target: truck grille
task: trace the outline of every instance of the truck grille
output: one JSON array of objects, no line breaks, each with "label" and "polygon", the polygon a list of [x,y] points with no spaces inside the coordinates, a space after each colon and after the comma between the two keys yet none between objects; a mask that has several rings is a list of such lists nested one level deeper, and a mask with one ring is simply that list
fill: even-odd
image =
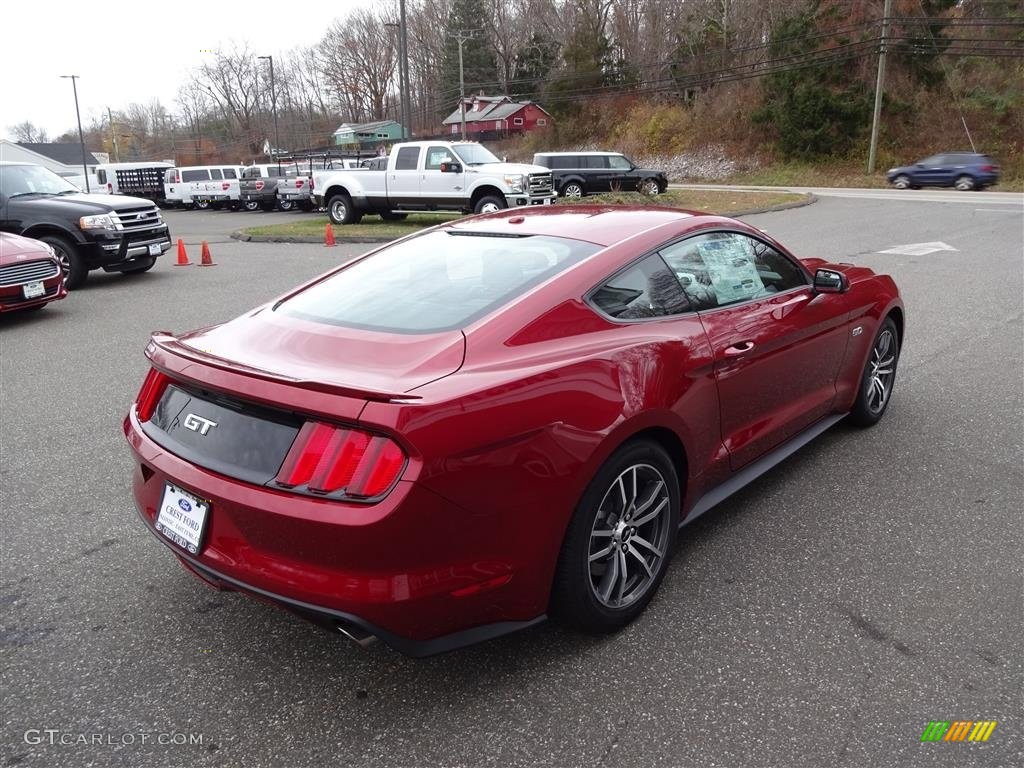
[{"label": "truck grille", "polygon": [[156,206],[144,207],[118,211],[113,215],[117,216],[123,228],[127,232],[150,229],[162,224],[162,219]]},{"label": "truck grille", "polygon": [[60,268],[54,261],[47,259],[26,262],[0,267],[0,286],[7,287],[51,278],[58,274]]},{"label": "truck grille", "polygon": [[551,172],[541,174],[530,174],[529,179],[529,190],[531,195],[536,195],[553,194],[552,176]]}]

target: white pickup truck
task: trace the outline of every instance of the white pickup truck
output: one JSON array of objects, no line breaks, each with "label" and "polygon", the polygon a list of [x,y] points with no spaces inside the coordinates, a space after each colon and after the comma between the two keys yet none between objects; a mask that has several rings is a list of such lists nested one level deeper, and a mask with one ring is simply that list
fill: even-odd
[{"label": "white pickup truck", "polygon": [[356,223],[366,214],[377,214],[386,220],[403,218],[410,211],[450,210],[479,213],[491,212],[509,207],[551,204],[555,198],[550,169],[532,165],[504,163],[479,143],[465,142],[423,141],[395,144],[382,169],[319,171],[313,173],[313,199],[317,206],[325,206],[332,222],[336,224]]}]

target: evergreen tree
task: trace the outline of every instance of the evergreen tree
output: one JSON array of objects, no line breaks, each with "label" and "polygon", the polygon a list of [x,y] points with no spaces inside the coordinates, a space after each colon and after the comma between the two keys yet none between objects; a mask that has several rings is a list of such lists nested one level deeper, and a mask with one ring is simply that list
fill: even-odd
[{"label": "evergreen tree", "polygon": [[493,49],[484,32],[484,23],[487,7],[484,0],[454,0],[444,31],[445,39],[438,83],[440,91],[439,110],[446,116],[458,106],[460,86],[459,49],[458,37],[460,33],[473,32],[473,37],[463,43],[463,65],[466,96],[482,90],[489,95],[496,93],[499,87],[497,65]]},{"label": "evergreen tree", "polygon": [[[775,128],[779,148],[786,157],[805,159],[834,155],[841,156],[849,151],[867,124],[871,109],[870,91],[851,72],[848,64],[834,62],[812,65],[794,63],[765,77],[762,84],[763,105],[753,116],[755,122]],[[817,49],[812,37],[818,30],[815,3],[810,10],[780,23],[772,30],[769,58],[775,60],[812,53]]]}]

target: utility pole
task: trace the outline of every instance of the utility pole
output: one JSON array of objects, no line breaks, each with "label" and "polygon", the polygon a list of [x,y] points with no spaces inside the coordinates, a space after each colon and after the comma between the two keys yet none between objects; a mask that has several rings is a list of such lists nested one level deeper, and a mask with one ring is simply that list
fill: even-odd
[{"label": "utility pole", "polygon": [[89,176],[87,166],[86,151],[80,117],[79,106],[77,96],[77,87],[76,82],[79,76],[74,75],[59,76],[63,79],[72,79],[77,122],[81,148],[83,173],[85,178],[86,188],[86,193],[90,192]]},{"label": "utility pole", "polygon": [[881,33],[876,86],[867,170],[868,175],[874,173],[875,167],[880,115],[883,95],[888,32],[891,9],[891,0],[885,0],[883,10]]},{"label": "utility pole", "polygon": [[275,147],[271,148],[272,160],[276,155],[279,169],[280,169],[280,161],[278,151],[280,148],[280,142],[278,126],[278,119],[276,97],[276,88],[272,55],[266,56],[258,56],[257,59],[269,61],[271,86],[272,92],[272,105],[275,133]]},{"label": "utility pole", "polygon": [[469,40],[473,39],[475,30],[460,30],[457,34],[459,50],[460,103],[460,113],[461,135],[462,141],[466,141],[465,89],[464,74],[463,49],[464,43]]},{"label": "utility pole", "polygon": [[398,23],[385,23],[384,26],[397,28],[398,58],[400,101],[399,107],[400,111],[401,136],[404,141],[409,135],[409,121],[411,117],[411,103],[409,97],[409,83],[407,49],[407,35],[405,13],[405,0],[400,0],[400,15]]},{"label": "utility pole", "polygon": [[408,65],[408,50],[407,41],[408,35],[406,15],[406,0],[399,0],[399,17],[400,73],[404,82],[400,96],[401,102],[401,110],[403,114],[402,127],[402,140],[409,138],[411,134],[411,128],[410,123],[412,118],[411,111],[411,89]]},{"label": "utility pole", "polygon": [[109,107],[107,107],[108,117],[108,122],[111,136],[112,146],[114,153],[115,162],[120,162],[119,151],[115,129],[111,111]]}]

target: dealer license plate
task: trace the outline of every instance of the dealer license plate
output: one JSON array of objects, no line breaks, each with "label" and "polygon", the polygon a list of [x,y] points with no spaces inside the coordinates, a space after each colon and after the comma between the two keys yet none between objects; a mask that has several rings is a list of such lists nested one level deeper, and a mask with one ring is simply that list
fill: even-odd
[{"label": "dealer license plate", "polygon": [[23,294],[25,299],[32,299],[45,295],[45,290],[44,283],[41,281],[29,282],[23,286]]},{"label": "dealer license plate", "polygon": [[155,526],[157,531],[190,553],[197,555],[201,547],[206,521],[209,511],[209,503],[167,482]]},{"label": "dealer license plate", "polygon": [[155,256],[159,256],[161,253],[161,249],[159,244],[154,243],[149,245],[148,248],[149,255]]}]

